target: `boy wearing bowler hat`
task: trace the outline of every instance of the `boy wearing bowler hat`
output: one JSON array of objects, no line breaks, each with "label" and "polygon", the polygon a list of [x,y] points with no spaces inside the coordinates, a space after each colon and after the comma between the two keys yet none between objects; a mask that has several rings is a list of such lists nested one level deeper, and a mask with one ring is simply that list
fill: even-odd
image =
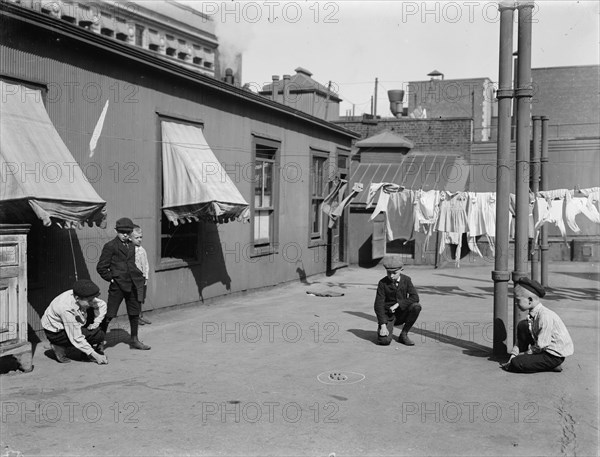
[{"label": "boy wearing bowler hat", "polygon": [[562,371],[560,366],[566,357],[573,354],[574,348],[570,335],[564,323],[556,313],[542,305],[540,298],[545,297],[545,289],[540,283],[527,277],[523,277],[516,281],[514,291],[518,308],[522,311],[528,311],[528,318],[519,322],[517,328],[517,344],[513,347],[509,361],[500,366],[507,371],[514,372],[529,373],[545,371]]},{"label": "boy wearing bowler hat", "polygon": [[403,344],[412,347],[415,343],[408,337],[408,333],[416,321],[421,311],[418,294],[409,276],[402,274],[404,266],[399,254],[391,254],[384,257],[383,262],[387,275],[379,281],[374,306],[378,324],[377,335],[377,343],[381,345],[391,345],[394,325],[405,324],[397,341]]},{"label": "boy wearing bowler hat", "polygon": [[[100,293],[98,286],[90,280],[77,280],[71,290],[67,290],[55,298],[45,311],[41,319],[41,324],[48,340],[51,344],[58,362],[63,363],[71,362],[66,356],[66,348],[72,346],[78,349],[92,360],[99,364],[104,364],[108,363],[103,351],[104,331],[99,327],[106,313],[107,306],[103,300],[97,298]],[[94,313],[94,321],[86,326],[87,312],[90,308]]]},{"label": "boy wearing bowler hat", "polygon": [[143,300],[142,296],[145,279],[142,273],[135,264],[135,249],[131,242],[130,237],[134,227],[132,220],[128,218],[122,218],[117,220],[115,228],[117,235],[114,239],[106,243],[103,248],[97,266],[97,272],[105,280],[109,282],[108,300],[106,317],[102,325],[106,333],[110,321],[116,316],[121,302],[125,299],[130,326],[131,339],[129,344],[131,349],[150,350],[150,346],[146,345],[138,339],[139,316],[141,311],[140,300]]}]

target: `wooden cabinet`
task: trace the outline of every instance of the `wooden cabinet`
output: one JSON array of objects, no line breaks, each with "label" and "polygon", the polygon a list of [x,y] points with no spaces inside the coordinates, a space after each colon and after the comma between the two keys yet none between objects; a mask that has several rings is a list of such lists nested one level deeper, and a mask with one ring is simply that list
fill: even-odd
[{"label": "wooden cabinet", "polygon": [[32,351],[31,344],[28,340],[27,297],[27,236],[30,225],[14,225],[0,224],[0,357],[13,356],[18,362],[22,371],[32,371]]}]

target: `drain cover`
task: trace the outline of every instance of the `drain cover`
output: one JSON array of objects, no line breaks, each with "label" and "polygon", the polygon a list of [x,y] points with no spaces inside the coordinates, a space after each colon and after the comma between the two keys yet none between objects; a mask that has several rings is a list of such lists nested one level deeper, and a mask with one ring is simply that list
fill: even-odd
[{"label": "drain cover", "polygon": [[365,375],[360,373],[343,371],[328,371],[322,373],[317,376],[317,378],[321,383],[328,384],[351,384],[359,382],[365,379]]}]

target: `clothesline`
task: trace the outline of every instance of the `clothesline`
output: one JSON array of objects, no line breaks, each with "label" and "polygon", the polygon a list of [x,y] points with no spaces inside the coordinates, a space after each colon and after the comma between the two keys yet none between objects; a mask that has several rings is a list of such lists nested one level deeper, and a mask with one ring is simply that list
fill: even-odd
[{"label": "clothesline", "polygon": [[[434,231],[441,233],[440,255],[444,250],[447,244],[456,244],[460,253],[463,232],[467,234],[469,249],[482,257],[476,242],[476,237],[486,235],[493,253],[496,227],[496,192],[452,192],[436,190],[427,191],[407,189],[392,183],[372,183],[369,189],[366,208],[370,208],[378,195],[377,203],[370,220],[382,212],[386,213],[386,229],[388,240],[405,239],[405,243],[413,239],[416,233],[425,233],[425,247]],[[563,189],[539,192],[535,195],[531,193],[529,209],[529,237],[537,240],[537,234],[544,223],[553,223],[558,227],[566,242],[565,219],[570,229],[577,233],[581,231],[575,221],[577,215],[582,214],[595,223],[600,224],[600,187],[577,189],[586,197],[574,197],[575,190]],[[514,218],[515,195],[511,194],[509,209]],[[507,215],[506,220],[510,227],[513,218]],[[458,267],[460,256],[457,255],[456,263]]]}]

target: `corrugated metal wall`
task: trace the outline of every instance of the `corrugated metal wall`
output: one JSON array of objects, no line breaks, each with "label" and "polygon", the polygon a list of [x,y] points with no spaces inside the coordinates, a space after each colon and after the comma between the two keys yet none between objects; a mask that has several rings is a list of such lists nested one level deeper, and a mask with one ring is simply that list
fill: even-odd
[{"label": "corrugated metal wall", "polygon": [[[130,217],[144,229],[144,242],[152,267],[147,308],[162,307],[196,302],[228,293],[272,285],[298,278],[298,268],[308,275],[325,272],[326,265],[325,246],[308,248],[309,160],[310,147],[334,153],[338,147],[350,148],[350,138],[253,104],[202,87],[41,29],[24,29],[23,24],[6,20],[0,51],[2,69],[6,75],[47,86],[47,109],[56,129],[100,196],[107,201],[108,225],[106,230],[94,227],[74,231],[74,262],[67,231],[54,228],[36,227],[32,236],[45,239],[44,244],[33,240],[31,244],[46,252],[36,256],[40,271],[37,287],[32,288],[29,298],[33,315],[31,321],[34,330],[40,330],[35,321],[55,295],[71,286],[77,268],[79,277],[89,277],[101,286],[102,298],[107,299],[107,285],[97,274],[95,269],[102,246],[115,235],[113,228],[116,220],[124,216]],[[206,254],[199,263],[191,267],[153,271],[160,260],[160,209],[161,201],[159,123],[157,113],[203,122],[205,138],[248,203],[252,197],[253,175],[251,160],[253,134],[279,140],[281,144],[281,163],[279,205],[279,250],[273,255],[253,258],[249,256],[250,224],[234,222],[219,226],[207,224],[202,243]],[[109,106],[103,130],[94,156],[89,158],[89,140],[107,99]]]}]

